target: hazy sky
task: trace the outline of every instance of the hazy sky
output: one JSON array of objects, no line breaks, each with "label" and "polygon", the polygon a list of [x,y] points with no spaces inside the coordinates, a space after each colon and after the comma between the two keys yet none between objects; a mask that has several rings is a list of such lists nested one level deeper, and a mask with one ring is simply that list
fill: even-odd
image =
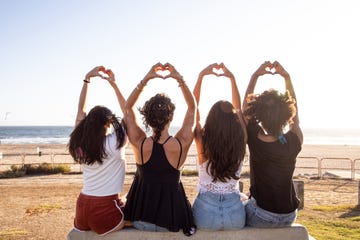
[{"label": "hazy sky", "polygon": [[[0,0],[0,125],[73,125],[79,96],[85,74],[95,66],[102,65],[113,70],[120,88],[126,98],[155,62],[171,62],[183,76],[190,88],[194,87],[199,72],[208,65],[215,62],[223,62],[235,75],[242,97],[252,73],[266,60],[278,60],[291,75],[297,96],[301,123],[305,127],[360,128],[359,94],[360,22],[360,0],[313,0],[297,1],[277,0],[271,1],[259,0],[251,1],[239,0],[229,1],[225,0],[137,1],[80,1]],[[158,92],[166,92],[176,104],[175,125],[181,124],[185,105],[179,88],[173,79],[162,80],[156,79],[149,83],[136,105],[140,106],[148,98]],[[204,117],[211,104],[220,99],[230,99],[230,81],[223,78],[210,77],[204,80],[200,105],[200,109]],[[106,105],[121,116],[114,93],[108,83],[100,79],[93,79],[89,87],[88,109],[97,104]],[[284,82],[281,78],[268,76],[260,79],[257,91]]]}]

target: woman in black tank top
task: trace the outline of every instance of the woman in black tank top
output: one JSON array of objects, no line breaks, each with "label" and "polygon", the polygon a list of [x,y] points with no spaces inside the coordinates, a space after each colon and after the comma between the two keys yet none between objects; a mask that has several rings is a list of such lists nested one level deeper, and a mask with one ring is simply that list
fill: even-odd
[{"label": "woman in black tank top", "polygon": [[[141,230],[154,231],[171,231],[176,232],[182,229],[185,235],[191,235],[195,233],[196,228],[194,223],[190,204],[187,198],[182,184],[180,180],[180,169],[184,163],[187,154],[193,140],[193,131],[195,119],[195,113],[196,105],[192,94],[182,77],[171,64],[164,64],[158,63],[152,67],[149,72],[133,91],[127,100],[125,118],[127,129],[128,137],[134,152],[137,168],[135,176],[127,197],[127,202],[125,208],[125,219],[132,222],[134,227]],[[157,94],[146,102],[140,110],[145,127],[152,129],[152,135],[148,138],[145,132],[141,129],[136,120],[133,108],[141,92],[148,82],[148,81],[154,78],[173,78],[177,81],[182,92],[188,108],[185,115],[183,125],[174,137],[170,136],[168,130],[173,117],[175,106],[165,94]],[[169,74],[165,76],[159,74],[167,70]]]}]

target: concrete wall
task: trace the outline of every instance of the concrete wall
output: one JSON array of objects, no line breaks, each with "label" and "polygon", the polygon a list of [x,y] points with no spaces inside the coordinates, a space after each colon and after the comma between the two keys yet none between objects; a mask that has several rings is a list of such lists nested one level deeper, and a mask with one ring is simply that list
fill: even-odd
[{"label": "concrete wall", "polygon": [[140,231],[133,228],[127,228],[120,231],[108,234],[104,236],[99,236],[92,231],[82,232],[72,230],[67,237],[68,240],[96,240],[100,239],[109,240],[131,239],[136,240],[180,240],[184,239],[199,240],[267,240],[314,240],[308,233],[304,226],[298,224],[294,224],[290,227],[280,228],[255,228],[245,227],[244,229],[231,231],[204,231],[198,230],[193,236],[189,237],[185,236],[182,232],[172,233],[174,232],[150,232]]}]

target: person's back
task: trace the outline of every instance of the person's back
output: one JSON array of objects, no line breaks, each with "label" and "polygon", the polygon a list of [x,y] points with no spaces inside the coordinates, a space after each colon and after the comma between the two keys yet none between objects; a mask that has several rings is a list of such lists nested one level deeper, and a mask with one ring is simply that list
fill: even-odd
[{"label": "person's back", "polygon": [[[142,226],[146,230],[144,222],[153,223],[157,226],[165,228],[171,231],[177,232],[183,224],[182,221],[190,221],[192,217],[191,212],[188,211],[190,204],[186,198],[186,195],[180,179],[180,171],[172,166],[167,159],[164,147],[171,136],[165,142],[161,143],[154,141],[151,156],[145,163],[137,164],[137,171],[131,188],[128,194],[125,212],[126,218],[135,219],[134,226],[141,230]],[[180,154],[177,161],[180,162]],[[140,212],[138,209],[142,209]]]},{"label": "person's back", "polygon": [[257,123],[248,123],[248,143],[250,155],[250,160],[251,182],[253,183],[250,188],[251,195],[260,207],[268,211],[278,213],[288,213],[293,211],[298,208],[299,201],[296,196],[295,190],[293,184],[292,179],[295,168],[296,158],[301,149],[301,144],[298,138],[294,133],[290,131],[283,135],[286,140],[286,143],[282,143],[278,140],[271,142],[266,142],[259,139],[258,134],[261,130]]},{"label": "person's back", "polygon": [[87,195],[98,196],[105,196],[114,194],[122,192],[124,182],[125,178],[126,167],[125,154],[125,147],[117,148],[117,137],[114,131],[113,133],[107,135],[104,143],[106,156],[101,163],[96,162],[90,165],[86,164],[81,164],[83,175],[83,187],[81,192]]}]

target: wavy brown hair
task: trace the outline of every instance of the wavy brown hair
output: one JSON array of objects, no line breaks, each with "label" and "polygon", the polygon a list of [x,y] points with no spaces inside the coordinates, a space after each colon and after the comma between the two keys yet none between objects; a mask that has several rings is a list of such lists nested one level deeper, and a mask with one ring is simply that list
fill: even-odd
[{"label": "wavy brown hair", "polygon": [[265,91],[261,94],[252,94],[247,97],[248,104],[248,108],[244,110],[244,115],[250,120],[254,120],[262,125],[268,134],[278,137],[283,133],[283,129],[288,123],[291,124],[293,118],[296,114],[295,99],[291,97],[290,93],[287,90],[285,93],[281,93],[276,90],[272,89]]},{"label": "wavy brown hair", "polygon": [[175,109],[175,105],[170,101],[172,100],[163,93],[159,93],[154,96],[147,101],[145,103],[143,107],[139,109],[139,110],[143,117],[142,118],[144,125],[148,131],[149,126],[153,129],[155,133],[154,140],[156,142],[161,138],[161,132],[168,123],[173,120],[173,116]]},{"label": "wavy brown hair", "polygon": [[231,103],[227,101],[218,101],[213,105],[208,114],[203,130],[203,137],[202,135],[203,142],[204,156],[208,161],[207,168],[207,172],[213,177],[213,181],[218,181],[225,182],[230,179],[234,179],[238,180],[239,178],[236,174],[245,155],[245,148],[244,133],[239,116],[236,112]]},{"label": "wavy brown hair", "polygon": [[106,124],[111,123],[117,136],[117,150],[125,144],[126,134],[124,128],[123,122],[118,120],[118,119],[108,108],[101,106],[95,106],[81,122],[77,126],[70,135],[70,139],[68,145],[69,152],[75,161],[84,164],[91,165],[97,162],[101,164],[104,160],[101,160],[107,156],[105,149],[104,143],[106,136]]}]

